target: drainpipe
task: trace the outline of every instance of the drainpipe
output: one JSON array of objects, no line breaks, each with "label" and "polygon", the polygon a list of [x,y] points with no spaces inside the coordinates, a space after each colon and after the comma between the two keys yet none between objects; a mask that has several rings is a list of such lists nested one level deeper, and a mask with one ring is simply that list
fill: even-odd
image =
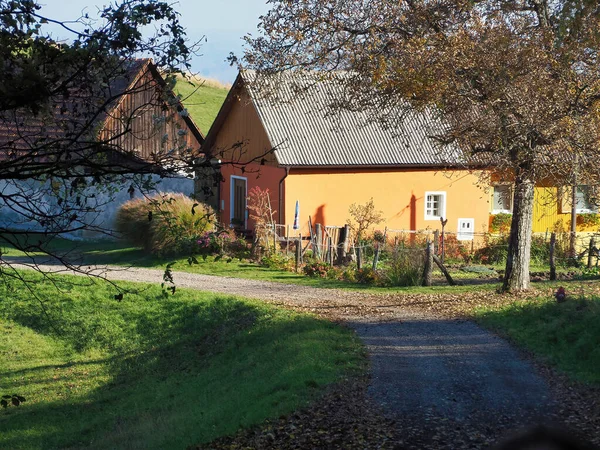
[{"label": "drainpipe", "polygon": [[285,180],[288,176],[289,175],[290,167],[286,165],[285,170],[285,174],[279,183],[279,223],[282,224],[283,222],[283,204],[284,206],[283,199],[283,194],[284,188],[283,184]]}]

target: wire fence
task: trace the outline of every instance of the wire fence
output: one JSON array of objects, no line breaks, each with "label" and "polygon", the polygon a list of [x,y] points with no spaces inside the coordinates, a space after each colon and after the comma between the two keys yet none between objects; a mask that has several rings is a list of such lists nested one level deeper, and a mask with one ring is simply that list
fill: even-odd
[{"label": "wire fence", "polygon": [[[303,235],[293,229],[288,225],[275,224],[270,230],[270,239],[275,247],[291,255],[297,253],[301,259],[300,264],[308,257],[335,265],[342,265],[354,262],[361,264],[371,264],[375,261],[374,266],[389,259],[391,254],[400,252],[409,255],[422,254],[431,242],[433,254],[443,263],[452,266],[477,265],[500,266],[505,263],[508,251],[508,235],[502,234],[472,232],[468,233],[461,233],[438,230],[416,230],[386,229],[372,233],[368,237],[357,240],[350,234],[348,226],[322,226],[318,224],[311,228],[309,234]],[[531,261],[533,266],[543,269],[550,269],[554,266],[582,265],[589,267],[598,267],[600,260],[597,245],[600,241],[600,233],[579,233],[574,236],[569,233],[546,233],[533,233],[531,249]],[[299,244],[300,252],[295,251]]]}]

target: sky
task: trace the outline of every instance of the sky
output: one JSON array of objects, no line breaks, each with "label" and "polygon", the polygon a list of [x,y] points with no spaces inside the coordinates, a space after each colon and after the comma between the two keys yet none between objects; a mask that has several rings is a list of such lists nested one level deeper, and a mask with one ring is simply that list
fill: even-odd
[{"label": "sky", "polygon": [[[192,60],[192,70],[196,73],[206,77],[213,78],[225,83],[232,83],[237,73],[236,69],[232,67],[225,61],[230,52],[241,55],[243,41],[242,37],[249,33],[256,36],[259,16],[266,13],[269,9],[266,0],[179,0],[172,3],[181,15],[181,23],[186,29],[190,41],[194,42],[206,37],[200,49],[200,55]],[[83,12],[87,12],[90,16],[94,16],[99,8],[112,0],[38,0],[42,7],[41,13],[47,17],[59,20],[73,20],[81,16]],[[53,33],[53,37],[60,39],[65,39],[69,36],[57,28],[47,28]]]}]

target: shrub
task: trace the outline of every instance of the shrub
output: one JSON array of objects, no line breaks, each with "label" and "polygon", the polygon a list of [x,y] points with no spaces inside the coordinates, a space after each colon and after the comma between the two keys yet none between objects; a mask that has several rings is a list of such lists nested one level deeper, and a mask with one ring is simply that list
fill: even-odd
[{"label": "shrub", "polygon": [[490,225],[490,232],[494,233],[507,234],[509,233],[511,226],[512,218],[512,214],[508,213],[499,213],[492,216],[492,219]]},{"label": "shrub", "polygon": [[[505,264],[508,253],[508,246],[509,236],[493,237],[489,235],[485,237],[485,247],[478,249],[475,253],[475,259],[480,262],[486,264]],[[531,246],[531,262],[538,264],[549,264],[549,245],[542,236],[533,236]]]},{"label": "shrub", "polygon": [[379,278],[377,272],[372,269],[372,267],[365,267],[357,270],[355,275],[357,283],[363,284],[372,285],[376,283]]},{"label": "shrub", "polygon": [[[471,252],[471,245],[472,241],[460,241],[455,234],[444,234],[444,253],[446,260],[450,262],[455,261],[459,261],[461,260],[468,264],[470,263],[473,258],[473,252]],[[436,250],[441,251],[441,236],[440,238],[440,242],[436,244]]]},{"label": "shrub", "polygon": [[577,224],[583,227],[589,228],[593,227],[597,227],[600,223],[600,216],[596,213],[578,213],[576,218]]},{"label": "shrub", "polygon": [[156,255],[171,255],[192,252],[199,236],[206,232],[214,229],[215,216],[213,211],[208,205],[195,203],[192,199],[182,194],[166,193],[160,193],[148,198],[130,200],[121,206],[117,212],[116,223],[116,230],[134,245],[138,245]]},{"label": "shrub", "polygon": [[121,205],[117,211],[115,222],[116,229],[131,245],[142,247],[148,251],[151,247],[149,214],[152,210],[147,198],[136,198],[128,201]]},{"label": "shrub", "polygon": [[242,237],[237,235],[234,229],[227,228],[213,231],[208,231],[197,237],[194,248],[191,253],[198,254],[203,256],[216,255],[227,256],[242,259],[249,256],[247,241]]},{"label": "shrub", "polygon": [[339,279],[346,282],[355,283],[357,282],[356,273],[356,269],[352,267],[348,267],[344,269],[343,269],[339,275]]},{"label": "shrub", "polygon": [[259,250],[255,247],[259,246],[269,254],[272,248],[271,245],[273,232],[275,232],[275,224],[274,215],[276,211],[272,209],[269,189],[264,190],[259,187],[255,187],[249,191],[247,199],[247,205],[249,212],[249,216],[254,222],[254,226],[255,240],[254,245],[255,251]]},{"label": "shrub", "polygon": [[286,256],[285,254],[279,254],[273,253],[263,257],[261,260],[261,265],[268,268],[272,269],[287,270],[293,270],[295,262],[294,258]]},{"label": "shrub", "polygon": [[319,261],[315,261],[306,264],[303,268],[304,274],[311,277],[316,277],[327,278],[329,273],[332,268],[329,264]]},{"label": "shrub", "polygon": [[419,248],[411,248],[396,246],[391,253],[387,268],[384,272],[388,284],[394,286],[420,286],[423,280],[424,264],[424,252]]}]

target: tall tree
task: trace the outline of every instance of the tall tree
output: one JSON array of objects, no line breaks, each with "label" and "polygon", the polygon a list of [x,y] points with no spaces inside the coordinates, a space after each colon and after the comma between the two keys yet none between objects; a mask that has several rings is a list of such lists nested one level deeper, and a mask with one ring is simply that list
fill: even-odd
[{"label": "tall tree", "polygon": [[[10,245],[28,253],[45,252],[57,257],[70,268],[80,269],[72,260],[56,253],[47,245],[51,238],[85,230],[104,234],[112,230],[98,224],[105,206],[119,190],[135,189],[146,190],[152,187],[153,175],[170,176],[182,170],[192,172],[198,157],[177,124],[185,113],[170,90],[177,74],[189,69],[189,59],[197,48],[186,41],[186,34],[179,21],[179,15],[170,2],[155,0],[121,0],[99,10],[96,18],[87,14],[70,22],[60,22],[43,15],[38,0],[0,0],[0,217],[0,246]],[[141,156],[129,145],[132,138],[159,141],[160,145]],[[49,24],[59,27],[68,40],[58,42],[48,31]],[[125,98],[134,99],[124,107]],[[155,63],[146,64],[150,57]],[[157,76],[148,76],[152,70]],[[0,252],[0,261],[6,263]]]},{"label": "tall tree", "polygon": [[436,133],[442,162],[457,154],[446,150],[458,145],[462,150],[466,167],[486,165],[514,180],[513,214],[504,282],[504,290],[528,289],[534,194],[535,182],[549,179],[558,184],[569,184],[575,163],[580,178],[592,185],[598,178],[598,166],[595,162],[600,148],[600,67],[598,58],[600,9],[593,0],[272,0],[272,10],[260,19],[261,36],[248,37],[244,63],[265,72],[293,69],[318,69],[325,73],[345,69],[349,95],[343,107],[370,107],[393,125],[389,112],[409,109],[437,111],[444,126]]}]

